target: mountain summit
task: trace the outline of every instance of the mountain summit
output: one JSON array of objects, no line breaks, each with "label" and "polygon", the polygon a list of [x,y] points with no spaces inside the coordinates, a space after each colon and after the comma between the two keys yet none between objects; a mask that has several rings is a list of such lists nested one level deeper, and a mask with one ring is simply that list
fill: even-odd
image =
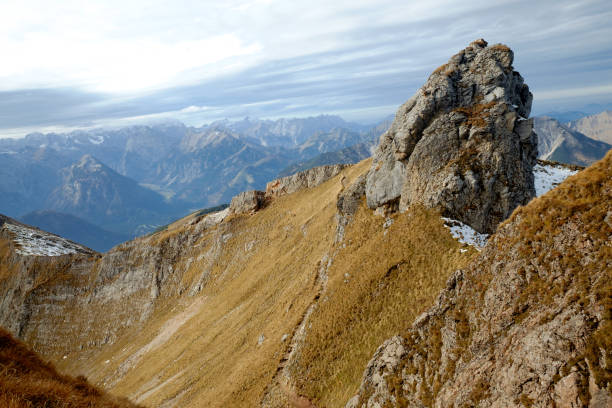
[{"label": "mountain summit", "polygon": [[513,70],[513,52],[504,45],[487,46],[487,42],[481,39],[472,43],[434,71],[423,87],[399,109],[391,128],[381,137],[366,184],[367,202],[370,208],[384,207],[392,209],[398,205],[400,210],[419,202],[427,207],[441,207],[446,216],[462,221],[480,232],[489,233],[519,205],[527,203],[534,195],[533,168],[537,154],[537,141],[532,121],[527,119],[531,111],[532,95],[520,74]]},{"label": "mountain summit", "polygon": [[110,227],[123,222],[136,227],[149,219],[149,214],[164,214],[168,212],[168,206],[160,194],[142,187],[134,181],[119,174],[90,155],[84,155],[79,161],[68,167],[61,170],[62,184],[51,193],[47,203],[47,207],[63,212],[74,214],[78,214],[89,222],[102,223]]}]

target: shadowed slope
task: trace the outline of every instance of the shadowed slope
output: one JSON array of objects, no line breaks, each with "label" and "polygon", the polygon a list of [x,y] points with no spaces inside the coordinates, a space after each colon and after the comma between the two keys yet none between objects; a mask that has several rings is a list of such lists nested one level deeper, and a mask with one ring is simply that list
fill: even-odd
[{"label": "shadowed slope", "polygon": [[91,385],[85,377],[79,376],[75,378],[58,373],[52,364],[42,361],[39,356],[19,341],[15,339],[4,329],[0,328],[0,406],[7,408],[54,407],[70,408],[91,407],[120,408],[137,407],[126,399],[114,397]]}]

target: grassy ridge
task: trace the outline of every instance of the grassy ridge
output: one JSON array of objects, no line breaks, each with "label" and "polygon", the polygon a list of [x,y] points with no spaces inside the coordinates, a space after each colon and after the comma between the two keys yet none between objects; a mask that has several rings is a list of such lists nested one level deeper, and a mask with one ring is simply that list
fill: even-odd
[{"label": "grassy ridge", "polygon": [[341,407],[357,392],[364,368],[378,346],[389,337],[403,332],[414,319],[431,305],[453,271],[466,265],[476,252],[472,249],[461,252],[462,245],[451,237],[437,212],[420,208],[412,208],[404,214],[393,214],[393,224],[387,229],[383,228],[384,219],[375,215],[362,204],[352,224],[348,227],[345,239],[346,247],[340,248],[329,271],[329,287],[322,302],[313,314],[299,362],[292,372],[301,394],[307,396],[320,407]]},{"label": "grassy ridge", "polygon": [[85,377],[79,376],[75,378],[58,373],[53,365],[42,361],[39,356],[22,343],[15,339],[5,330],[0,327],[0,406],[8,408],[53,407],[69,408],[92,407],[119,408],[137,407],[126,399],[113,397],[90,384]]}]

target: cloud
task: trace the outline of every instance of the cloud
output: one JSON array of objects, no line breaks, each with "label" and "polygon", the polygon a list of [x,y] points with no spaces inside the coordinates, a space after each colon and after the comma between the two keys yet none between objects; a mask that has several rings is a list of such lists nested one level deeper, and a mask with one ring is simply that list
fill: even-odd
[{"label": "cloud", "polygon": [[612,77],[611,8],[606,1],[498,1],[437,1],[353,0],[349,5],[321,0],[297,1],[179,1],[175,2],[110,0],[76,5],[69,1],[4,1],[0,5],[0,45],[5,63],[0,64],[0,134],[17,134],[16,129],[55,126],[75,127],[168,116],[196,124],[222,117],[302,115],[339,112],[353,120],[371,121],[390,113],[423,83],[432,70],[476,38],[483,37],[491,43],[503,42],[515,49],[515,64],[536,96],[536,106],[545,106],[560,98],[612,97],[609,85]]},{"label": "cloud", "polygon": [[563,100],[563,99],[580,97],[591,96],[608,95],[612,94],[612,84],[605,85],[586,87],[569,88],[540,92],[536,93],[536,97],[542,100]]}]

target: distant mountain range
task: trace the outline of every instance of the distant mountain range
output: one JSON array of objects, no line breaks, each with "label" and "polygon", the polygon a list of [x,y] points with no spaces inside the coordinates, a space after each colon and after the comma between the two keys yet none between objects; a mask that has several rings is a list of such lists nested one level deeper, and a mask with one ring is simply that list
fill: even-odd
[{"label": "distant mountain range", "polygon": [[[316,117],[298,119],[256,120],[247,118],[239,122],[220,121],[198,128],[186,126],[176,121],[148,126],[134,126],[110,130],[101,129],[60,134],[32,133],[21,139],[0,139],[0,212],[17,218],[34,211],[44,210],[68,214],[123,236],[131,237],[151,231],[157,227],[192,210],[228,202],[237,193],[251,189],[261,189],[284,169],[296,163],[304,163],[319,155],[337,151],[363,143],[373,144],[379,135],[372,127],[344,121],[338,116],[323,115]],[[350,156],[351,161],[360,161],[370,151],[357,147],[359,154]],[[108,240],[109,246],[117,240]],[[328,160],[336,161],[333,154]],[[86,243],[94,247],[98,244]]]},{"label": "distant mountain range", "polygon": [[60,171],[61,181],[48,197],[44,206],[64,213],[75,214],[88,221],[115,231],[129,230],[134,231],[140,226],[154,220],[171,219],[172,215],[185,210],[185,206],[181,207],[180,202],[168,203],[163,196],[156,192],[141,186],[135,181],[116,172],[92,156],[84,155],[79,161]]},{"label": "distant mountain range", "polygon": [[226,120],[214,122],[209,127],[218,128],[223,128],[242,135],[255,141],[264,146],[280,146],[288,148],[294,148],[302,145],[315,134],[329,132],[333,129],[345,129],[352,132],[360,133],[367,132],[372,127],[345,121],[341,117],[333,115],[320,115],[315,117],[271,120],[262,120],[246,118],[240,121],[234,122]]},{"label": "distant mountain range", "polygon": [[[103,242],[72,236],[60,228],[46,228],[51,231],[71,238],[97,249],[115,245],[121,239],[147,233],[192,210],[226,203],[237,193],[252,189],[262,189],[269,180],[321,165],[341,163],[355,163],[372,155],[380,137],[391,126],[393,115],[372,127],[345,121],[338,116],[322,115],[314,117],[298,119],[218,121],[202,127],[188,127],[177,121],[147,126],[134,126],[109,130],[78,131],[65,134],[30,134],[22,139],[0,139],[0,212],[16,218],[32,212],[45,210],[46,224],[58,226],[60,218],[72,226],[77,223],[53,214],[59,213],[73,216],[105,230]],[[604,141],[612,139],[612,112],[604,112],[597,115],[587,116],[565,125],[552,118],[536,118],[536,131],[540,137],[539,154],[541,158],[573,164],[587,165],[602,157],[611,146]]]},{"label": "distant mountain range", "polygon": [[569,128],[580,132],[593,139],[601,141],[612,145],[612,110],[608,110],[598,114],[584,117],[580,119],[568,123]]}]

